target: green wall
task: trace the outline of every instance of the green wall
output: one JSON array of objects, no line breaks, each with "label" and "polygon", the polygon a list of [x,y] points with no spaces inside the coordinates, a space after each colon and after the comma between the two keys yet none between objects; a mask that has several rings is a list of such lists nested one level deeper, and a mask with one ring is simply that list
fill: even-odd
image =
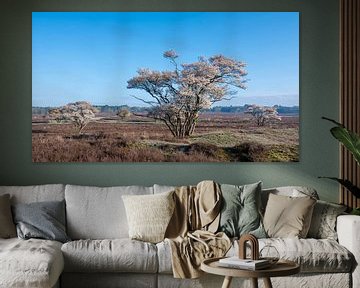
[{"label": "green wall", "polygon": [[[329,132],[330,125],[321,119],[321,115],[338,118],[338,92],[339,88],[338,1],[332,0],[235,0],[129,0],[125,1],[113,0],[56,0],[1,0],[0,7],[0,185],[22,185],[46,183],[66,183],[103,186],[140,184],[151,185],[155,183],[177,185],[195,183],[203,179],[213,179],[222,183],[242,184],[262,180],[265,187],[285,185],[308,185],[316,188],[324,200],[338,201],[338,186],[330,181],[316,178],[320,175],[338,176],[338,144],[332,139]],[[300,11],[300,83],[301,126],[300,131],[300,163],[238,163],[222,164],[204,163],[92,163],[76,164],[72,163],[52,164],[31,163],[31,154],[31,11],[146,11]]]}]

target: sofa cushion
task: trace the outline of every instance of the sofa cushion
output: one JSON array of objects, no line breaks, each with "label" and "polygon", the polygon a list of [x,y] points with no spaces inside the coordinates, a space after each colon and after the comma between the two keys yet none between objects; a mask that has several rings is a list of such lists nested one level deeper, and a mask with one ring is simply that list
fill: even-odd
[{"label": "sofa cushion", "polygon": [[[288,238],[284,239],[278,238],[268,238],[264,239],[259,239],[259,249],[261,250],[265,245],[274,246],[280,254],[280,258],[294,261],[300,265],[302,273],[347,273],[351,271],[354,264],[353,255],[344,247],[334,240],[324,239],[308,239]],[[166,240],[157,244],[159,267],[159,273],[164,274],[172,274],[171,255],[171,249]],[[238,255],[239,250],[237,241],[234,242],[230,250],[228,251],[227,256],[233,256]],[[250,255],[250,248],[248,251],[248,258]]]},{"label": "sofa cushion", "polygon": [[298,237],[305,238],[309,229],[313,210],[316,200],[308,196],[306,197],[292,197],[270,194],[269,199],[267,204],[263,221],[264,227],[269,237],[283,237],[281,238]]},{"label": "sofa cushion", "polygon": [[107,239],[103,240],[81,240],[68,242],[63,245],[61,249],[63,253],[65,262],[65,272],[120,272],[143,273],[156,273],[158,267],[156,246],[150,243],[127,239]]},{"label": "sofa cushion", "polygon": [[[289,238],[269,238],[265,239],[259,239],[259,251],[265,246],[274,246],[278,252],[281,259],[285,259],[293,261],[297,263],[301,266],[301,272],[316,273],[331,273],[350,272],[354,264],[354,259],[352,254],[343,246],[334,240],[326,239],[315,239],[307,238],[309,239]],[[228,256],[235,256],[238,250],[237,241],[228,252]]]},{"label": "sofa cushion", "polygon": [[51,240],[55,240],[61,242],[65,242],[70,240],[66,234],[65,221],[66,223],[65,214],[65,200],[60,201],[54,201],[36,202],[27,204],[19,203],[14,205],[13,208],[14,220],[16,224],[17,232],[19,238],[26,239],[35,238]]},{"label": "sofa cushion", "polygon": [[86,186],[67,185],[65,189],[67,224],[67,230],[68,236],[72,239],[105,239],[128,238],[128,227],[125,209],[122,199],[122,195],[140,195],[153,193],[153,187],[133,186],[105,187],[105,188]]},{"label": "sofa cushion", "polygon": [[22,203],[28,203],[44,201],[59,201],[64,200],[65,185],[61,184],[48,184],[44,185],[24,186],[0,186],[0,195],[6,194],[10,194],[11,204]]},{"label": "sofa cushion", "polygon": [[266,234],[261,221],[260,210],[261,181],[256,183],[240,186],[235,185],[221,184],[222,200],[222,204],[219,228],[219,231],[225,232],[228,237],[239,237],[244,234],[250,233],[259,238],[265,238]]},{"label": "sofa cushion", "polygon": [[299,186],[282,186],[284,187],[279,187],[263,189],[261,195],[261,201],[262,211],[264,214],[267,203],[270,194],[293,197],[303,197],[310,196],[310,197],[315,199],[319,199],[319,197],[315,189],[309,187]]},{"label": "sofa cushion", "polygon": [[0,239],[0,287],[26,287],[30,288],[35,287],[53,287],[57,281],[63,269],[64,265],[63,256],[61,252],[61,243],[54,241],[36,239],[24,240],[16,238],[10,239]]},{"label": "sofa cushion", "polygon": [[[309,239],[287,238],[268,238],[264,239],[259,239],[259,249],[261,250],[265,245],[274,246],[279,253],[281,259],[285,259],[294,261],[300,265],[301,273],[349,273],[354,265],[355,261],[353,255],[343,246],[342,246],[336,241],[328,239]],[[159,271],[160,274],[172,274],[171,257],[171,249],[168,241],[164,241],[157,244],[156,245],[158,251]],[[233,256],[238,255],[239,247],[237,241],[234,241],[232,247],[225,256]],[[250,248],[248,251],[248,257],[250,257]]]},{"label": "sofa cushion", "polygon": [[5,194],[0,196],[0,238],[9,238],[16,237],[16,231],[12,216],[11,209],[10,198],[8,194]]},{"label": "sofa cushion", "polygon": [[155,194],[169,192],[175,190],[177,186],[173,186],[163,185],[155,184],[153,185],[154,193]]},{"label": "sofa cushion", "polygon": [[347,208],[345,205],[341,205],[318,200],[315,205],[313,213],[310,228],[307,237],[311,238],[320,239],[324,239],[329,238],[327,239],[337,240],[336,223],[337,217],[345,212]]},{"label": "sofa cushion", "polygon": [[129,238],[154,243],[164,240],[164,236],[168,225],[173,214],[175,206],[175,201],[173,195],[173,191],[152,195],[124,195],[123,199],[127,217],[129,228]]}]

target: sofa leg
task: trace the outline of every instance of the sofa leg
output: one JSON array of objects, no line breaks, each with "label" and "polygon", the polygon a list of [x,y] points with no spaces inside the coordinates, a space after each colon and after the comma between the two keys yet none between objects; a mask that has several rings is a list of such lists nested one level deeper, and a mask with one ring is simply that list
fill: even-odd
[{"label": "sofa leg", "polygon": [[231,283],[232,279],[232,277],[230,276],[225,276],[222,286],[222,288],[230,288]]},{"label": "sofa leg", "polygon": [[265,286],[265,288],[272,288],[273,287],[271,282],[270,278],[266,277],[267,278],[263,278]]}]

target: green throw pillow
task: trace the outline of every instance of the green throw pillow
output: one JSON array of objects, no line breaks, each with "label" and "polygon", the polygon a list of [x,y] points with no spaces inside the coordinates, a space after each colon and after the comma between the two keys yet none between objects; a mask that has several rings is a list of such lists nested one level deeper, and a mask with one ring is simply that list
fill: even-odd
[{"label": "green throw pillow", "polygon": [[223,198],[220,219],[219,231],[225,232],[230,237],[239,237],[244,234],[252,234],[258,238],[266,238],[266,234],[262,224],[260,213],[261,182],[240,186],[224,184],[221,185],[222,196]]}]

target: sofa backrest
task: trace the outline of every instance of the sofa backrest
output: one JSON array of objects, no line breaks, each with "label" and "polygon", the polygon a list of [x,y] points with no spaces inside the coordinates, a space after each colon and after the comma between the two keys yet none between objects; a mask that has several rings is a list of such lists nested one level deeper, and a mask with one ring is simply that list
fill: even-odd
[{"label": "sofa backrest", "polygon": [[162,185],[154,184],[153,188],[154,190],[154,194],[164,193],[172,191],[176,188],[176,186],[172,186]]},{"label": "sofa backrest", "polygon": [[67,221],[67,233],[71,239],[105,239],[128,238],[128,227],[125,209],[122,198],[123,195],[136,195],[153,194],[153,187],[133,186],[103,187],[84,186],[70,185],[66,185],[65,190],[66,209]]},{"label": "sofa backrest", "polygon": [[64,200],[65,194],[65,185],[61,184],[47,184],[43,185],[23,186],[0,186],[0,195],[10,194],[11,198],[11,204],[23,203],[27,203],[47,201],[59,201]]}]

